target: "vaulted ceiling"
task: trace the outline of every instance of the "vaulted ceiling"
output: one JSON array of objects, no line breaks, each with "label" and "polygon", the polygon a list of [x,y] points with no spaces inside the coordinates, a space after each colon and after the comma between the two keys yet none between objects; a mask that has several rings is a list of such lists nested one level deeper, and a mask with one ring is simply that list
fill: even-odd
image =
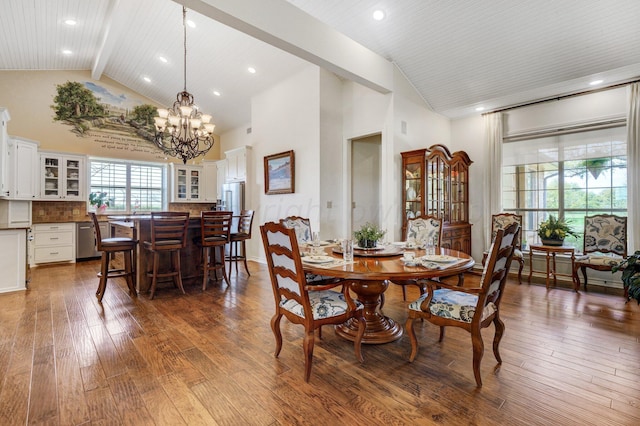
[{"label": "vaulted ceiling", "polygon": [[[597,79],[606,85],[633,80],[640,76],[640,1],[633,0],[328,0],[288,0],[288,4],[298,8],[393,63],[400,69],[433,110],[452,118],[473,114],[478,106],[492,109],[589,89],[589,83]],[[182,3],[189,7],[192,0],[0,0],[0,70],[90,70],[95,78],[106,76],[163,105],[170,105],[183,87]],[[213,114],[218,133],[250,122],[250,98],[305,67],[305,60],[191,10],[186,17],[196,25],[187,29],[187,87],[203,111]],[[387,15],[381,22],[370,18],[377,8]],[[284,3],[280,0],[254,0],[266,4]],[[78,23],[71,27],[63,22],[72,18]],[[249,66],[256,68],[255,75],[246,71]],[[205,0],[199,3],[216,3],[222,0]],[[292,30],[305,32],[291,23]]]}]

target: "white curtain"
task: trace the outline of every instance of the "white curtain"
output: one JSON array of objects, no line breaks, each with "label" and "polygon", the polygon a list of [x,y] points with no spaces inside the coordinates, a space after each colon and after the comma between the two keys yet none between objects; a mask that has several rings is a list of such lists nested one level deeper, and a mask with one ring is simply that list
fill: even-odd
[{"label": "white curtain", "polygon": [[501,212],[502,206],[501,198],[502,154],[503,127],[502,113],[485,114],[484,118],[485,132],[485,141],[486,153],[485,151],[486,165],[484,175],[485,202],[484,203],[484,216],[483,227],[484,225],[485,251],[490,246],[491,238],[491,215]]},{"label": "white curtain", "polygon": [[629,85],[629,105],[627,119],[627,171],[628,179],[627,183],[628,221],[628,250],[631,254],[636,250],[640,250],[640,194],[637,186],[640,181],[640,83],[634,83]]}]

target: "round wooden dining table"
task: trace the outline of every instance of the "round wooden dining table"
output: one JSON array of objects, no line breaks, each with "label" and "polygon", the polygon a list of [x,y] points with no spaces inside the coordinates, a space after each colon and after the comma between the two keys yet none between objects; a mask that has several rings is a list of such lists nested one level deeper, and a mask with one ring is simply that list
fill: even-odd
[{"label": "round wooden dining table", "polygon": [[[311,264],[303,261],[303,269],[308,273],[331,277],[339,278],[350,282],[350,287],[364,306],[364,314],[366,322],[366,329],[362,342],[369,344],[381,344],[391,342],[400,338],[403,333],[402,326],[393,319],[382,314],[378,308],[380,301],[380,297],[394,280],[430,279],[457,276],[462,283],[462,275],[473,267],[475,263],[474,259],[468,254],[454,250],[442,248],[436,248],[435,255],[445,255],[460,259],[448,264],[444,263],[438,268],[426,268],[422,266],[405,266],[401,256],[404,250],[396,248],[394,252],[366,252],[359,253],[356,249],[353,263],[343,263],[341,254],[329,247],[324,249],[325,255],[335,257],[335,264]],[[353,341],[357,333],[357,321],[352,319],[336,327],[336,333],[346,339]],[[413,250],[416,258],[426,255],[424,250]]]}]

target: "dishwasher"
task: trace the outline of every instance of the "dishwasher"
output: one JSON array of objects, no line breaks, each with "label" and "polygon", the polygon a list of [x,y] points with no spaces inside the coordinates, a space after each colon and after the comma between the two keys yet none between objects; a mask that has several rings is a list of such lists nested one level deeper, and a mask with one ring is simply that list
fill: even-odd
[{"label": "dishwasher", "polygon": [[[101,256],[101,252],[96,250],[94,227],[93,222],[76,222],[76,260],[89,259],[96,258]],[[108,222],[100,222],[100,227],[101,235],[108,236]]]}]

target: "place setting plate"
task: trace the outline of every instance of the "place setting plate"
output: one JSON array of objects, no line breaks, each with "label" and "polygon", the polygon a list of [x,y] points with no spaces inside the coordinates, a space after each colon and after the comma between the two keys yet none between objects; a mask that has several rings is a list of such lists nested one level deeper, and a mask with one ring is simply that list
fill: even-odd
[{"label": "place setting plate", "polygon": [[452,256],[444,255],[437,255],[433,254],[435,255],[424,255],[421,259],[428,262],[443,263],[452,263],[457,261],[461,259]]},{"label": "place setting plate", "polygon": [[335,258],[329,256],[315,255],[309,255],[311,256],[306,256],[302,258],[302,261],[308,263],[316,264],[320,264],[332,262],[336,260]]}]

